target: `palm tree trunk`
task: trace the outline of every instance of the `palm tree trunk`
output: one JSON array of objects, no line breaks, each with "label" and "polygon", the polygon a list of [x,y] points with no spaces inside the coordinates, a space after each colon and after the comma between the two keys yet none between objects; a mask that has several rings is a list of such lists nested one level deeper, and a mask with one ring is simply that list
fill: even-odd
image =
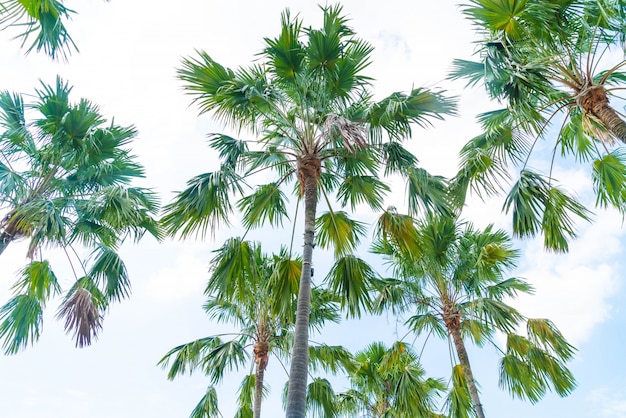
[{"label": "palm tree trunk", "polygon": [[452,335],[456,350],[466,381],[471,398],[478,418],[485,418],[484,412],[480,400],[476,384],[473,375],[469,359],[460,330],[460,326],[449,327],[449,331]]},{"label": "palm tree trunk", "polygon": [[264,373],[266,368],[267,362],[267,358],[266,358],[256,364],[255,379],[254,405],[253,408],[253,418],[261,418],[261,407],[262,403],[263,389]]},{"label": "palm tree trunk", "polygon": [[604,86],[600,85],[594,85],[587,88],[578,100],[578,104],[582,107],[585,112],[590,114],[599,119],[611,134],[622,142],[626,143],[626,123],[611,106]]},{"label": "palm tree trunk", "polygon": [[311,280],[311,267],[314,242],[316,210],[318,196],[317,183],[320,167],[317,156],[301,160],[299,166],[299,177],[304,196],[305,214],[303,259],[296,313],[296,322],[294,334],[294,344],[291,362],[288,388],[286,414],[286,418],[305,418],[306,402],[306,392],[308,373],[308,335],[310,308]]},{"label": "palm tree trunk", "polygon": [[626,122],[620,118],[618,114],[610,105],[606,104],[606,105],[600,107],[594,111],[594,115],[601,121],[614,136],[624,143],[626,143]]}]

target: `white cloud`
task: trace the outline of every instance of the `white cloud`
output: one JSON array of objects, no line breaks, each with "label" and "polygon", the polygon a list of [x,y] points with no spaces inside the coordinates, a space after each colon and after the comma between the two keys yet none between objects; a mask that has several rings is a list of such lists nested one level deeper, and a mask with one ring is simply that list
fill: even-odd
[{"label": "white cloud", "polygon": [[626,392],[616,390],[607,388],[600,388],[593,390],[587,398],[595,418],[626,418]]},{"label": "white cloud", "polygon": [[625,233],[614,225],[619,224],[619,216],[615,212],[602,212],[594,224],[585,226],[581,231],[580,237],[571,243],[571,248],[569,254],[553,254],[545,251],[540,239],[528,242],[523,253],[523,264],[517,274],[523,277],[535,286],[536,294],[531,296],[521,296],[515,303],[523,313],[530,317],[544,317],[553,320],[565,335],[576,345],[588,341],[595,326],[609,319],[615,307],[611,305],[611,297],[619,290],[621,283],[621,266],[616,256],[622,249],[620,240]]},{"label": "white cloud", "polygon": [[191,296],[197,296],[203,293],[205,283],[208,278],[208,271],[207,254],[203,254],[199,255],[187,246],[186,249],[170,251],[176,254],[173,260],[173,266],[163,268],[152,274],[145,283],[138,286],[137,294],[155,302],[164,303],[174,303]]}]

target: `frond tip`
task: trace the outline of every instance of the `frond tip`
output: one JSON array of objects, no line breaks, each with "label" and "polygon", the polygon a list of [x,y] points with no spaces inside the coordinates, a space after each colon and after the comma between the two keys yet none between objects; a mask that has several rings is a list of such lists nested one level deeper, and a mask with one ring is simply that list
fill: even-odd
[{"label": "frond tip", "polygon": [[102,316],[97,308],[91,293],[86,288],[78,288],[61,306],[57,315],[58,318],[65,318],[65,324],[64,326],[66,333],[73,332],[77,347],[81,348],[90,345],[92,338],[97,338],[97,333],[102,327]]}]

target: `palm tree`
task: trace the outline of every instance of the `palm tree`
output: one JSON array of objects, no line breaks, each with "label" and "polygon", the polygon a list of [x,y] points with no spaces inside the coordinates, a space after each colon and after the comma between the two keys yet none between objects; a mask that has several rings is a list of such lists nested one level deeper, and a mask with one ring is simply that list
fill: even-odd
[{"label": "palm tree", "polygon": [[[255,372],[245,377],[241,385],[238,399],[239,409],[236,416],[249,416],[260,417],[262,400],[266,390],[263,385],[265,372],[271,355],[282,362],[288,359],[292,344],[295,317],[294,308],[299,278],[302,265],[301,260],[288,258],[286,250],[271,257],[262,253],[260,245],[232,237],[217,251],[212,263],[212,274],[206,288],[208,300],[204,307],[210,318],[219,322],[232,324],[238,328],[236,333],[206,337],[176,347],[168,352],[159,362],[162,367],[169,367],[168,378],[172,379],[179,375],[200,369],[211,381],[208,394],[214,393],[213,386],[219,383],[226,372],[243,367],[251,356]],[[326,321],[339,322],[338,305],[328,291],[313,289],[310,327],[318,330]],[[336,371],[349,361],[350,355],[340,347],[321,345],[309,347],[314,368],[322,367],[326,370]],[[217,396],[205,396],[191,414],[192,418],[217,416]],[[321,384],[317,381],[311,384],[316,387]],[[227,340],[222,338],[229,335],[233,338]]]},{"label": "palm tree", "polygon": [[[557,153],[564,157],[572,155],[577,162],[591,162],[597,206],[614,206],[623,213],[626,209],[626,157],[622,149],[614,147],[615,140],[626,142],[626,122],[615,106],[626,79],[622,49],[626,24],[626,6],[621,2],[591,1],[540,1],[472,0],[464,10],[483,38],[479,43],[479,61],[455,60],[452,78],[466,78],[470,85],[483,83],[489,95],[503,104],[505,108],[481,114],[480,119],[485,132],[469,141],[462,151],[462,167],[456,180],[464,190],[469,184],[479,191],[497,192],[502,180],[508,181],[508,164],[513,163],[520,173],[505,202],[505,210],[513,213],[513,230],[516,236],[524,237],[543,232],[545,248],[557,251],[568,251],[568,239],[576,235],[574,218],[589,220],[590,212],[572,196],[559,187],[551,173]],[[538,158],[530,159],[540,139],[550,139],[552,155],[543,173],[529,167],[539,164]]]},{"label": "palm tree", "polygon": [[[400,312],[414,311],[405,324],[417,334],[425,332],[445,338],[450,338],[461,368],[454,371],[456,382],[460,375],[465,381],[476,415],[480,418],[485,416],[466,346],[468,339],[480,346],[493,341],[496,331],[508,335],[507,351],[504,356],[501,371],[501,384],[510,389],[512,394],[535,401],[541,398],[551,384],[559,395],[566,396],[575,386],[575,381],[564,363],[573,356],[574,350],[548,320],[528,320],[529,338],[515,335],[516,328],[527,319],[505,301],[515,297],[518,292],[532,292],[531,286],[520,278],[504,278],[504,273],[515,266],[518,252],[512,248],[511,240],[505,232],[489,226],[483,230],[477,230],[471,224],[460,222],[450,217],[430,215],[414,224],[411,218],[389,210],[380,218],[377,228],[378,237],[373,251],[383,255],[393,270],[394,278],[385,281],[379,300],[379,308],[390,306]],[[462,387],[455,383],[455,393],[451,394],[450,405],[462,405]],[[451,416],[466,416],[464,411],[452,409]]]},{"label": "palm tree", "polygon": [[[62,290],[50,262],[43,257],[46,249],[58,247],[66,254],[76,278],[75,284],[67,291],[58,316],[65,319],[65,330],[74,332],[78,346],[88,345],[101,327],[102,316],[111,303],[129,296],[130,284],[125,266],[117,251],[126,238],[138,240],[146,231],[159,238],[159,226],[152,217],[158,210],[157,200],[149,190],[128,186],[132,180],[143,176],[143,170],[126,147],[136,134],[135,128],[106,123],[95,105],[84,99],[76,103],[70,102],[71,87],[58,77],[54,86],[42,84],[32,103],[25,103],[21,95],[4,92],[0,93],[0,254],[14,241],[25,238],[29,241],[26,256],[29,261],[13,288],[15,296],[0,309],[0,338],[7,353],[15,353],[39,337],[43,310],[47,301]],[[81,246],[91,251],[88,260],[77,252]],[[32,110],[40,116],[32,121],[25,120]]]},{"label": "palm tree", "polygon": [[29,53],[34,49],[38,52],[42,50],[53,59],[60,57],[66,58],[72,49],[77,49],[66,28],[66,22],[75,12],[65,6],[63,1],[55,0],[32,0],[26,1],[10,0],[0,2],[0,30],[21,27],[20,33],[15,37],[22,40],[22,47],[34,34],[34,40],[25,53]]},{"label": "palm tree", "polygon": [[445,383],[439,380],[430,378],[424,379],[425,372],[420,364],[417,355],[404,342],[396,342],[389,349],[381,342],[374,342],[361,351],[355,354],[354,363],[349,374],[351,389],[339,395],[341,407],[346,416],[356,416],[374,418],[393,418],[416,417],[432,418],[441,416],[433,411],[436,405],[436,399],[445,388]]},{"label": "palm tree", "polygon": [[[386,169],[393,173],[410,156],[410,163],[416,159],[401,146],[400,141],[410,136],[412,123],[420,125],[454,111],[454,105],[439,93],[417,88],[407,94],[395,93],[376,103],[368,89],[370,79],[361,73],[368,66],[372,47],[366,42],[357,38],[348,26],[340,6],[323,7],[323,25],[321,29],[306,28],[287,11],[283,12],[279,37],[265,39],[265,47],[254,65],[233,70],[222,66],[202,51],[196,59],[185,59],[178,75],[202,112],[213,112],[216,117],[241,130],[248,130],[260,138],[249,143],[223,134],[212,135],[211,146],[220,153],[222,163],[218,170],[200,175],[189,181],[187,189],[179,193],[173,202],[165,207],[164,224],[170,233],[186,237],[195,233],[201,236],[223,224],[227,224],[234,209],[233,197],[238,198],[237,208],[242,211],[244,228],[252,228],[265,224],[280,225],[287,214],[286,196],[282,187],[297,181],[295,193],[304,203],[303,269],[300,279],[295,336],[289,383],[287,416],[302,418],[305,414],[312,255],[315,239],[317,207],[321,197],[327,202],[331,230],[327,235],[329,245],[341,245],[336,251],[346,254],[356,245],[360,236],[358,224],[346,217],[338,218],[331,204],[334,192],[341,205],[354,207],[364,204],[379,210],[387,187],[377,176],[379,156],[390,157]],[[263,169],[270,169],[278,176],[275,181],[256,187],[251,194],[245,195],[245,181]],[[413,167],[412,173],[417,191],[422,192],[431,185],[441,186],[441,180]],[[428,196],[427,205],[445,206],[444,194]],[[390,141],[383,145],[383,132],[388,133]],[[337,225],[352,229],[340,230]]]}]

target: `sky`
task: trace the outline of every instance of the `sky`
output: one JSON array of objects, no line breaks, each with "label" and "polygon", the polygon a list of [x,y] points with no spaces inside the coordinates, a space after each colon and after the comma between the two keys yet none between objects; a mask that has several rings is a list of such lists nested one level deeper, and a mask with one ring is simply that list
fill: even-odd
[{"label": "sky", "polygon": [[[136,125],[139,134],[131,147],[148,173],[140,185],[156,188],[165,204],[192,176],[215,169],[217,156],[208,149],[206,135],[228,130],[208,115],[199,116],[174,74],[182,58],[204,49],[219,62],[232,68],[250,64],[263,45],[263,38],[278,35],[281,12],[287,7],[300,15],[306,25],[319,26],[322,14],[316,1],[223,1],[179,0],[175,2],[82,0],[66,2],[76,13],[68,28],[80,50],[64,62],[54,62],[39,53],[25,56],[10,30],[0,31],[0,89],[31,94],[41,81],[52,83],[58,74],[72,84],[74,101],[84,96],[100,106],[103,115],[121,125]],[[147,237],[138,245],[125,245],[122,252],[134,287],[131,298],[111,307],[98,342],[80,350],[53,317],[59,300],[50,303],[44,317],[44,330],[39,342],[16,355],[0,357],[0,418],[150,417],[155,418],[187,417],[210,383],[201,375],[185,376],[170,382],[156,363],[168,350],[182,343],[229,330],[208,320],[202,309],[204,287],[213,250],[239,231],[223,230],[204,240],[183,242],[171,239],[161,243]],[[514,400],[497,386],[497,354],[494,349],[470,347],[470,355],[488,417],[543,418],[558,416],[609,418],[626,418],[626,367],[622,357],[623,331],[626,327],[624,272],[624,230],[621,216],[613,211],[598,211],[592,224],[578,224],[578,237],[568,254],[546,253],[538,239],[516,242],[523,253],[518,268],[510,274],[523,277],[535,286],[536,294],[515,300],[515,306],[527,316],[551,318],[578,350],[570,366],[579,387],[566,399],[550,393],[536,405]],[[416,128],[408,147],[416,154],[422,167],[434,174],[454,176],[461,146],[480,131],[474,119],[477,113],[494,108],[480,88],[464,89],[463,83],[445,80],[453,58],[471,59],[476,38],[455,1],[346,1],[342,3],[356,33],[374,45],[373,62],[369,68],[377,98],[419,86],[443,89],[459,98],[459,116],[436,122],[428,129]],[[385,316],[329,326],[313,339],[358,350],[377,339],[389,344],[403,335],[394,318]],[[462,216],[481,227],[491,223],[510,231],[510,217],[502,213],[502,197],[483,202],[474,196]],[[0,258],[0,304],[9,299],[17,270],[25,263],[25,243],[12,244]],[[588,168],[557,162],[556,177],[585,202],[594,202]],[[450,362],[445,341],[428,341],[421,359],[430,377],[448,377]],[[281,416],[281,395],[286,376],[281,365],[271,358],[266,375],[272,390],[263,407],[265,417]],[[234,393],[242,375],[234,375],[217,388],[223,417],[233,416]],[[291,232],[287,226],[284,235],[260,230],[253,234],[269,252],[286,243]],[[65,289],[74,280],[58,253],[49,253]],[[404,185],[397,183],[385,204],[404,207]],[[316,249],[314,260],[318,277],[330,266],[330,256]],[[345,382],[338,380],[336,390],[345,389]],[[359,255],[366,259],[370,257],[365,247]],[[418,351],[425,341],[415,340]]]}]

